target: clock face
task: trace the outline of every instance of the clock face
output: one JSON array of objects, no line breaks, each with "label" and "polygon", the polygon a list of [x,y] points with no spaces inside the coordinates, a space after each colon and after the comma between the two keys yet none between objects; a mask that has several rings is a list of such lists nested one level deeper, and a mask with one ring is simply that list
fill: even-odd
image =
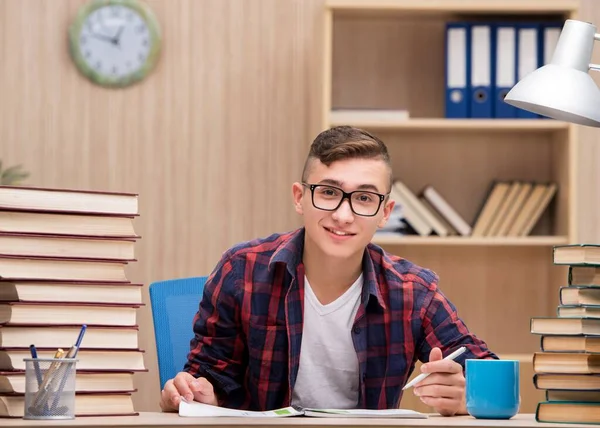
[{"label": "clock face", "polygon": [[97,83],[108,86],[123,86],[142,79],[154,65],[158,52],[160,43],[156,21],[150,16],[149,11],[134,0],[113,0],[93,3],[85,7],[71,29],[70,35],[71,49],[74,58],[80,70],[87,76]]}]

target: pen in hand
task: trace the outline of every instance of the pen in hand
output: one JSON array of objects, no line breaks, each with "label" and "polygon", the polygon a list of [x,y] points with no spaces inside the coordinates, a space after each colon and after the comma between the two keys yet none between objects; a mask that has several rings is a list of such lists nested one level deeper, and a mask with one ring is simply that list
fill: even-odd
[{"label": "pen in hand", "polygon": [[[428,377],[431,373],[422,373],[416,377],[402,388],[402,390],[405,390],[413,386],[424,379]],[[453,360],[464,353],[466,351],[466,347],[463,346],[458,349],[444,358],[442,359],[445,360]]]}]

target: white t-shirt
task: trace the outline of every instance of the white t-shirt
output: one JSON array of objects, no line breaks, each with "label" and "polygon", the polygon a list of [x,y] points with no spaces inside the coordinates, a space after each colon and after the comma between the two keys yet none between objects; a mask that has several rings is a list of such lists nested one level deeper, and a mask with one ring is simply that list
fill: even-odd
[{"label": "white t-shirt", "polygon": [[356,408],[358,403],[359,383],[359,364],[352,338],[352,328],[359,305],[363,283],[362,273],[346,292],[334,301],[326,305],[321,304],[314,293],[306,277],[304,278],[305,286],[303,331],[298,375],[292,394],[292,404],[303,407],[324,408]]}]

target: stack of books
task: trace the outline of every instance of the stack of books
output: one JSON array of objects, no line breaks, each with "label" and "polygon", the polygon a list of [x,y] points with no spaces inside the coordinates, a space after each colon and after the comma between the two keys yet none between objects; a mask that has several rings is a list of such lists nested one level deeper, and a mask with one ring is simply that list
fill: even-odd
[{"label": "stack of books", "polygon": [[541,335],[541,352],[535,353],[533,358],[534,382],[535,387],[546,392],[546,401],[539,403],[536,410],[536,419],[541,422],[586,423],[600,423],[600,245],[581,244],[581,245],[554,246],[553,259],[555,265],[568,265],[567,285],[559,289],[559,303],[556,317],[531,318],[531,333]]},{"label": "stack of books", "polygon": [[135,371],[145,371],[143,353],[138,346],[137,311],[142,304],[142,285],[129,282],[126,272],[127,264],[135,261],[134,248],[137,238],[133,222],[138,213],[138,196],[131,194],[41,188],[0,186],[0,417],[22,417],[24,412],[25,366],[24,358],[31,358],[30,345],[36,345],[38,358],[53,358],[58,349],[67,351],[75,344],[82,326],[88,325],[77,355],[75,415],[135,415],[131,394],[134,390],[133,375]]}]

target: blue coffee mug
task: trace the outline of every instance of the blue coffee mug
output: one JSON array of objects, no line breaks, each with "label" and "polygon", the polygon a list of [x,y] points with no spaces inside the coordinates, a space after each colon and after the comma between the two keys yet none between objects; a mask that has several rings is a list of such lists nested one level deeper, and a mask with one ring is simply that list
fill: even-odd
[{"label": "blue coffee mug", "polygon": [[466,359],[466,404],[467,410],[472,417],[483,419],[509,419],[518,413],[520,405],[519,378],[519,360],[472,359]]}]

